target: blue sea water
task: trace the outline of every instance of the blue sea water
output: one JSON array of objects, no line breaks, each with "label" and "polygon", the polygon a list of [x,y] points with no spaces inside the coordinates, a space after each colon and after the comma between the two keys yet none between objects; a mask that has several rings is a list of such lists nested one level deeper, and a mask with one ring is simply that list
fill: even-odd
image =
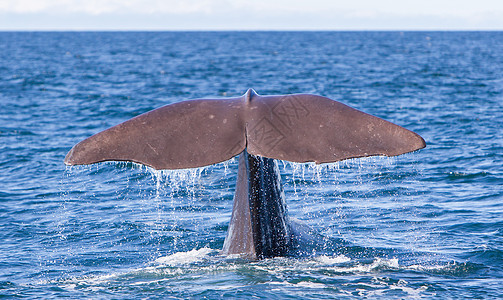
[{"label": "blue sea water", "polygon": [[[32,32],[2,32],[0,38],[0,298],[96,298],[101,299],[172,298],[264,298],[349,299],[358,297],[398,299],[409,298],[503,298],[503,49],[503,32]],[[103,163],[91,166],[65,167],[62,159],[74,144],[97,132],[162,105],[193,98],[239,96],[252,87],[260,94],[312,93],[326,96],[415,131],[425,138],[428,148],[395,158],[363,158],[322,166],[280,162],[290,216],[309,226],[316,241],[303,246],[298,256],[253,262],[219,256],[230,218],[237,166],[236,160],[196,170],[156,171],[130,163]]]}]

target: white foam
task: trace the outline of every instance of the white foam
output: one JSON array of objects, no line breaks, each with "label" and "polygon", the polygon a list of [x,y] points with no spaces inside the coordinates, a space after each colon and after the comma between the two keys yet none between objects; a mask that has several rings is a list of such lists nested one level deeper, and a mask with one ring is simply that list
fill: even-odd
[{"label": "white foam", "polygon": [[337,272],[346,273],[369,273],[381,268],[392,269],[399,269],[399,264],[398,259],[394,258],[392,259],[376,258],[371,264],[365,265],[358,265],[350,267],[333,267],[332,269]]},{"label": "white foam", "polygon": [[[355,297],[355,293],[363,297],[385,297],[390,290],[402,291],[406,298],[421,298],[428,289],[427,285],[411,286],[406,280],[400,279],[396,281],[386,277],[387,270],[394,269],[438,269],[448,268],[451,264],[440,266],[424,266],[418,265],[400,266],[398,258],[382,258],[376,257],[373,261],[361,262],[342,255],[334,256],[328,256],[324,255],[305,259],[289,258],[276,258],[253,262],[234,262],[215,254],[220,251],[205,247],[195,250],[176,253],[158,258],[150,265],[131,270],[109,274],[85,276],[75,278],[45,282],[40,284],[52,283],[69,290],[85,289],[89,291],[98,291],[109,288],[109,284],[123,284],[136,285],[140,286],[152,283],[169,282],[183,280],[184,275],[194,273],[199,275],[212,277],[218,273],[236,272],[240,273],[244,270],[254,273],[258,271],[273,275],[276,280],[272,280],[267,283],[273,290],[296,289],[324,289],[334,287],[332,278],[340,276],[329,271],[348,274],[355,273],[357,277],[364,276],[364,282],[353,282],[335,284],[340,293]],[[210,289],[215,290],[224,290],[230,288],[236,288],[244,283],[238,282],[229,283],[223,282]],[[317,282],[306,280],[297,282],[298,276],[291,276],[288,274],[307,274],[311,275],[316,274]],[[368,283],[368,275],[373,276],[372,280]]]},{"label": "white foam", "polygon": [[310,288],[322,289],[328,286],[324,285],[326,284],[312,282],[304,281],[297,283],[296,285],[301,287]]},{"label": "white foam", "polygon": [[378,258],[370,265],[370,269],[375,269],[385,267],[385,268],[389,268],[398,269],[399,267],[399,263],[397,258],[388,259]]},{"label": "white foam", "polygon": [[195,249],[187,252],[178,252],[171,255],[159,258],[155,260],[155,263],[172,266],[183,265],[199,262],[207,259],[209,254],[213,253],[217,251],[206,247],[196,250]]},{"label": "white foam", "polygon": [[322,255],[323,256],[316,257],[315,260],[323,264],[330,264],[328,265],[344,263],[351,261],[351,259],[343,255],[338,255],[340,256],[333,257]]}]

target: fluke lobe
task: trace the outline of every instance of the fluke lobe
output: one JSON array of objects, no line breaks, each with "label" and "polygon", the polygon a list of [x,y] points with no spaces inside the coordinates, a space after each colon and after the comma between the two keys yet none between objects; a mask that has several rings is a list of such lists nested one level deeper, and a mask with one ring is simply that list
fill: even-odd
[{"label": "fluke lobe", "polygon": [[79,165],[110,161],[129,161],[143,164],[156,169],[177,169],[201,167],[221,162],[240,154],[237,181],[232,216],[223,250],[224,254],[239,254],[252,259],[287,255],[291,245],[291,232],[279,172],[274,159],[303,162],[327,163],[352,158],[381,155],[394,156],[424,148],[426,143],[418,134],[379,118],[362,112],[325,97],[307,94],[300,94],[277,96],[260,96],[250,89],[241,97],[224,99],[209,99],[191,100],[164,106],[141,115],[92,136],[75,145],[66,156],[65,165]]}]

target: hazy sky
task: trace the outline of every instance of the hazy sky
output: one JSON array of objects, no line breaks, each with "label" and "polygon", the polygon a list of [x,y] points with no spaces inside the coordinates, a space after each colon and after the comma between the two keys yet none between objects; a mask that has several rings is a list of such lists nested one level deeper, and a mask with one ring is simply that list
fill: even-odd
[{"label": "hazy sky", "polygon": [[0,0],[0,30],[189,30],[335,30],[503,30],[503,0],[497,0],[317,0],[125,0]]}]

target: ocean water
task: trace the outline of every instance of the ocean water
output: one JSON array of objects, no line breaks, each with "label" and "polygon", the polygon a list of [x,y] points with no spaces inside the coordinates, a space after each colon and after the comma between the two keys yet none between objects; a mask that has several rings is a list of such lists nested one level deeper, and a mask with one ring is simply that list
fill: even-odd
[{"label": "ocean water", "polygon": [[[503,298],[503,50],[503,32],[92,32],[0,32],[0,298],[175,299],[189,298],[338,299],[470,298],[488,299]],[[293,257],[269,259],[253,262],[219,256],[231,213],[237,166],[237,159],[196,170],[156,171],[131,163],[103,163],[91,166],[65,167],[62,159],[74,144],[97,132],[162,105],[193,98],[239,96],[252,87],[260,94],[312,93],[326,96],[416,131],[426,139],[427,148],[395,158],[369,157],[320,166],[279,162],[290,216],[305,224],[314,238]]]}]

